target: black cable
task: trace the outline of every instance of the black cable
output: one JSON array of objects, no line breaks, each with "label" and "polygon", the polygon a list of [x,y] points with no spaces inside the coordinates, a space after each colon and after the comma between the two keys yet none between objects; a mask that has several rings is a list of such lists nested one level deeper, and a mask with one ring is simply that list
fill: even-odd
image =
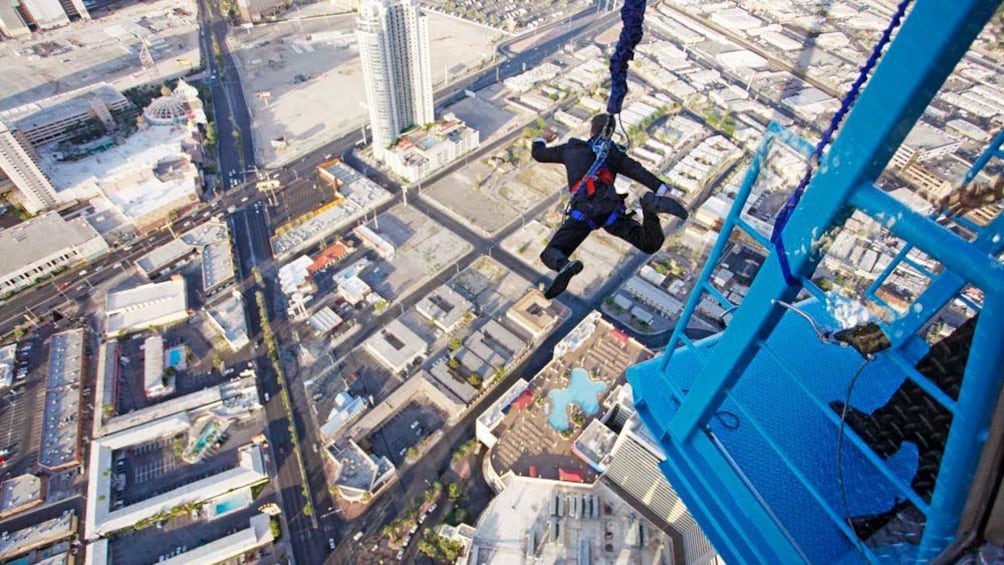
[{"label": "black cable", "polygon": [[847,499],[842,467],[842,447],[844,431],[852,393],[858,379],[862,374],[864,369],[875,357],[866,357],[854,374],[848,385],[841,413],[836,445],[837,482],[845,520],[854,535],[853,537],[856,548],[864,554],[865,553],[851,519]]},{"label": "black cable", "polygon": [[[716,411],[715,416],[726,430],[733,431],[739,428],[740,424],[740,418],[733,412],[725,410]],[[681,394],[686,395],[688,394],[690,389],[686,388],[681,390]]]}]

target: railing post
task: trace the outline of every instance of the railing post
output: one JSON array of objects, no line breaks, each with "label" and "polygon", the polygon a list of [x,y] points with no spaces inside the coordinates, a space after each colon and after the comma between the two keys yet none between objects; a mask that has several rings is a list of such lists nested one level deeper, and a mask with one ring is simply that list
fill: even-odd
[{"label": "railing post", "polygon": [[[835,141],[787,226],[784,238],[792,273],[799,278],[811,277],[828,246],[823,237],[829,227],[842,225],[848,214],[847,201],[858,187],[877,178],[944,82],[993,14],[998,2],[986,0],[918,0],[878,66]],[[771,253],[687,397],[668,427],[677,439],[685,438],[706,424],[728,389],[732,387],[757,352],[757,343],[768,338],[783,314],[774,300],[789,302],[797,296],[802,284],[787,285],[783,276],[776,253]]]},{"label": "railing post", "polygon": [[918,562],[931,562],[954,538],[980,456],[986,440],[990,423],[1004,379],[1004,335],[999,330],[1000,320],[1004,319],[1004,296],[996,293],[987,296],[975,331],[957,404],[961,409],[957,410],[953,418],[930,507],[918,557]]}]

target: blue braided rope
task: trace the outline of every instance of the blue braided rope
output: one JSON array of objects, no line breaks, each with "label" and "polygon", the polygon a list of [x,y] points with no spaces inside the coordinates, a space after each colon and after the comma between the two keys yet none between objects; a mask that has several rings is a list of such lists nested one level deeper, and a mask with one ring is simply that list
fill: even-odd
[{"label": "blue braided rope", "polygon": [[613,55],[610,60],[611,90],[607,105],[607,114],[619,114],[625,97],[627,93],[627,77],[629,61],[633,60],[636,47],[643,37],[643,24],[646,5],[646,0],[625,0],[621,10],[622,29]]},{"label": "blue braided rope", "polygon": [[833,136],[856,101],[863,86],[880,59],[884,49],[891,39],[892,32],[900,25],[912,0],[901,0],[889,24],[885,29],[851,87],[808,160],[804,175],[779,212],[774,225],[770,240],[777,252],[783,276],[787,284],[794,285],[797,281],[792,274],[783,242],[782,233],[794,210],[811,180],[826,147],[831,143]]}]

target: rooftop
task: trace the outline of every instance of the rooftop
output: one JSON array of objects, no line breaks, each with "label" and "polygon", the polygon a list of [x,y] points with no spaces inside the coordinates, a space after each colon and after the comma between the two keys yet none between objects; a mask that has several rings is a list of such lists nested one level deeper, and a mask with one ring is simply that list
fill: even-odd
[{"label": "rooftop", "polygon": [[474,307],[468,300],[447,285],[443,285],[421,299],[416,305],[417,311],[446,331],[451,331],[462,319],[465,314]]},{"label": "rooftop", "polygon": [[100,235],[83,217],[66,221],[57,212],[49,212],[12,227],[0,231],[0,273],[12,273],[45,258],[58,254],[92,240],[102,240]]},{"label": "rooftop", "polygon": [[179,126],[152,126],[138,131],[107,151],[75,161],[56,162],[48,152],[41,155],[41,166],[50,176],[57,191],[69,194],[68,198],[85,199],[103,195],[124,215],[133,220],[184,200],[196,201],[200,174],[184,148],[196,145],[190,139],[194,133],[188,128]]},{"label": "rooftop", "polygon": [[336,178],[342,185],[338,192],[345,200],[337,200],[332,204],[323,208],[315,215],[304,222],[272,238],[273,251],[278,256],[289,254],[313,244],[331,233],[347,226],[353,221],[391,198],[391,194],[375,183],[343,163],[337,162],[329,165],[323,170]]},{"label": "rooftop", "polygon": [[79,427],[78,417],[80,406],[80,381],[84,363],[83,357],[84,329],[78,329],[55,334],[51,339],[45,400],[42,438],[39,453],[39,465],[52,469],[74,463],[78,455]]},{"label": "rooftop", "polygon": [[101,100],[109,107],[120,105],[129,104],[128,100],[117,90],[105,81],[93,85],[84,87],[29,103],[0,112],[0,119],[20,130],[29,130],[85,114],[91,111],[91,98],[95,96]]},{"label": "rooftop", "polygon": [[414,359],[427,351],[428,345],[421,337],[402,323],[399,319],[395,319],[377,333],[366,340],[363,345],[372,354],[395,372],[405,369]]},{"label": "rooftop", "polygon": [[394,468],[391,462],[385,457],[378,458],[374,455],[367,453],[350,439],[343,447],[333,444],[327,448],[327,452],[336,463],[338,470],[336,484],[340,487],[367,492],[371,492],[379,487],[380,480],[386,477]]},{"label": "rooftop", "polygon": [[[555,348],[555,357],[525,387],[534,398],[533,402],[521,402],[523,409],[517,409],[513,403],[524,393],[518,388],[511,389],[479,419],[479,424],[491,429],[497,441],[491,452],[491,464],[500,476],[511,473],[517,476],[528,476],[534,466],[542,478],[559,479],[559,469],[579,473],[587,483],[595,480],[597,469],[576,455],[573,443],[603,412],[602,407],[618,383],[624,382],[626,368],[651,356],[648,350],[600,318],[588,318],[566,337],[571,343]],[[583,383],[573,383],[572,372],[583,371],[595,391],[580,394]],[[555,426],[567,425],[567,431],[559,431]]]},{"label": "rooftop", "polygon": [[600,562],[622,565],[655,565],[672,561],[672,553],[668,540],[654,525],[642,518],[613,492],[601,484],[590,487],[559,486],[552,482],[525,478],[511,478],[501,493],[493,499],[477,521],[471,552],[477,556],[470,560],[483,565],[499,565],[531,561],[540,564],[583,563]]},{"label": "rooftop", "polygon": [[231,348],[236,351],[244,347],[250,342],[247,327],[242,296],[238,291],[227,295],[224,299],[208,306],[206,310],[212,322],[221,331]]},{"label": "rooftop", "polygon": [[215,243],[225,241],[229,242],[229,232],[226,224],[221,220],[214,218],[184,233],[178,238],[174,239],[140,257],[136,262],[139,267],[148,274],[157,272],[168,267],[188,255],[197,251],[203,247]]},{"label": "rooftop", "polygon": [[257,514],[250,519],[249,527],[180,554],[165,561],[163,565],[181,565],[193,563],[218,563],[272,542],[274,538],[270,526],[270,517],[266,514]]},{"label": "rooftop", "polygon": [[30,474],[22,474],[3,481],[0,487],[0,516],[6,516],[17,512],[28,507],[42,502],[42,482],[38,476]]},{"label": "rooftop", "polygon": [[163,282],[146,284],[126,290],[108,293],[106,300],[106,334],[111,335],[155,325],[162,325],[187,317],[187,301],[185,280],[179,276]]},{"label": "rooftop", "polygon": [[959,143],[958,140],[953,137],[934,127],[923,122],[918,122],[903,141],[903,145],[921,151],[935,149]]},{"label": "rooftop", "polygon": [[26,528],[14,531],[0,538],[0,559],[7,560],[36,548],[45,546],[70,536],[74,533],[76,522],[76,517],[73,511],[66,511],[61,516],[35,524]]},{"label": "rooftop", "polygon": [[325,306],[308,319],[308,323],[319,333],[324,334],[341,325],[343,319],[339,316],[329,307]]}]

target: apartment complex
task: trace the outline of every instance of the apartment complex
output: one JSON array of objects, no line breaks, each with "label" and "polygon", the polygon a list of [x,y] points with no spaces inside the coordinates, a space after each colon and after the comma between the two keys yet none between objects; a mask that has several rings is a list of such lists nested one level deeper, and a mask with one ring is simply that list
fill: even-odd
[{"label": "apartment complex", "polygon": [[434,112],[427,17],[409,0],[366,0],[360,4],[357,34],[370,119],[372,125],[374,154],[381,161],[387,149],[402,131],[412,126],[428,124],[434,120]]}]

